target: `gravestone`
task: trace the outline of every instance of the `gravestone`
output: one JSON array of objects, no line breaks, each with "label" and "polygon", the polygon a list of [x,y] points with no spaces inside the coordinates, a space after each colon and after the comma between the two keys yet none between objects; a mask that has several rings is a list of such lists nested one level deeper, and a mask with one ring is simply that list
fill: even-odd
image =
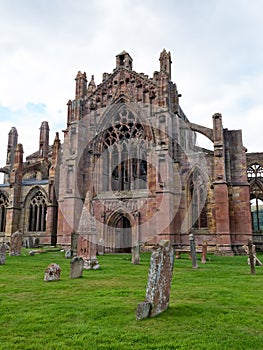
[{"label": "gravestone", "polygon": [[56,281],[60,280],[60,274],[61,270],[59,265],[55,263],[50,263],[52,264],[49,264],[45,271],[44,280],[45,281]]},{"label": "gravestone", "polygon": [[243,245],[243,248],[245,252],[248,256],[247,262],[249,263],[247,264],[251,266],[251,271],[253,275],[255,271],[255,266],[261,266],[263,265],[261,261],[260,261],[256,255],[256,250],[255,246],[250,239],[249,241],[248,239],[248,245]]},{"label": "gravestone", "polygon": [[204,265],[206,263],[207,247],[207,243],[205,240],[202,245],[202,254],[201,261]]},{"label": "gravestone", "polygon": [[34,246],[33,239],[34,238],[30,237],[28,239],[28,246],[29,248],[33,248]]},{"label": "gravestone", "polygon": [[73,231],[71,234],[71,257],[73,257],[77,255],[78,239],[78,235],[77,233]]},{"label": "gravestone", "polygon": [[132,247],[132,264],[136,264],[135,265],[140,263],[140,244],[137,240],[134,245]]},{"label": "gravestone", "polygon": [[164,240],[159,242],[159,247],[152,253],[150,263],[150,267],[148,277],[148,281],[146,291],[146,297],[144,302],[138,304],[136,316],[137,320],[139,320],[148,317],[153,317],[161,313],[167,309],[169,305],[170,291],[172,279],[174,260],[174,250],[172,246],[169,241]]},{"label": "gravestone", "polygon": [[72,250],[71,249],[67,249],[65,252],[65,258],[67,259],[71,259],[73,255],[72,254]]},{"label": "gravestone", "polygon": [[190,250],[192,262],[192,267],[194,268],[198,268],[197,259],[196,250],[195,239],[194,234],[190,233],[189,236],[190,246]]},{"label": "gravestone", "polygon": [[16,231],[16,232],[12,234],[11,238],[11,242],[9,255],[12,256],[20,256],[21,252],[21,249],[23,241],[23,235],[20,231]]},{"label": "gravestone", "polygon": [[39,247],[40,243],[40,241],[38,237],[36,239],[35,237],[34,243],[34,247]]},{"label": "gravestone", "polygon": [[100,238],[97,245],[98,249],[98,255],[104,255],[104,241],[101,237],[101,240]]},{"label": "gravestone", "polygon": [[6,260],[6,247],[5,243],[2,243],[0,246],[0,265],[4,265]]},{"label": "gravestone", "polygon": [[84,266],[84,261],[82,257],[73,257],[73,258],[70,262],[70,278],[77,278],[82,277],[82,274]]},{"label": "gravestone", "polygon": [[92,196],[89,190],[86,194],[85,201],[82,210],[80,218],[79,225],[77,233],[78,233],[77,255],[83,258],[84,262],[84,269],[98,269],[100,266],[96,255],[97,253],[97,236],[98,236],[97,232],[96,221],[94,215],[94,210],[92,200]]},{"label": "gravestone", "polygon": [[91,269],[96,269],[100,268],[98,260],[96,256],[96,245],[93,241],[89,241],[89,236],[84,237],[80,234],[78,237],[78,247],[77,254],[78,256],[83,258],[84,262],[84,269],[90,270]]}]

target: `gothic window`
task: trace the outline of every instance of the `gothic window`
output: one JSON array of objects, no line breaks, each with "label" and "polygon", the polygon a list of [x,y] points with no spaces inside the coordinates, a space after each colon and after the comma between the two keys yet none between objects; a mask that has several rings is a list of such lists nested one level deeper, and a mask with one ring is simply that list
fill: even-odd
[{"label": "gothic window", "polygon": [[252,227],[253,231],[259,231],[263,230],[263,182],[262,184],[263,178],[263,169],[260,164],[255,163],[248,167],[247,172],[248,181],[250,184],[250,193],[251,207],[251,211]]},{"label": "gothic window", "polygon": [[112,124],[103,134],[101,139],[102,145],[103,143],[102,161],[103,182],[102,187],[104,191],[110,190],[115,191],[123,191],[141,189],[147,189],[147,162],[146,141],[146,137],[144,128],[137,118],[136,119],[132,112],[124,109],[117,114],[113,120]]},{"label": "gothic window", "polygon": [[207,227],[206,201],[206,186],[204,182],[200,172],[196,169],[192,174],[189,181],[189,187],[191,214],[192,223],[193,227],[198,229],[202,228]]},{"label": "gothic window", "polygon": [[247,172],[248,180],[251,181],[253,179],[263,179],[263,169],[261,165],[255,163],[248,167]]},{"label": "gothic window", "polygon": [[0,193],[0,232],[5,232],[6,220],[6,209],[8,205],[8,198],[2,193]]},{"label": "gothic window", "polygon": [[38,232],[42,232],[46,230],[46,215],[47,209],[46,198],[40,190],[38,190],[30,201],[29,208],[29,231]]}]

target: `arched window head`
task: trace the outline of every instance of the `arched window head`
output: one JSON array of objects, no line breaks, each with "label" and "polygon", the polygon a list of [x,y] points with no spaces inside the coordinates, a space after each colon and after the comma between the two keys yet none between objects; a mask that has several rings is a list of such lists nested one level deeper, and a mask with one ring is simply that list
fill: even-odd
[{"label": "arched window head", "polygon": [[7,196],[4,193],[0,192],[0,232],[5,232],[6,220],[6,209],[9,203]]},{"label": "arched window head", "polygon": [[201,172],[196,168],[191,175],[189,179],[189,197],[191,209],[191,218],[193,227],[198,229],[202,228],[207,227],[207,212],[206,203],[207,187],[206,182],[202,176]]},{"label": "arched window head", "polygon": [[35,194],[30,201],[29,206],[29,217],[28,230],[32,232],[42,232],[46,230],[46,214],[47,210],[46,197],[42,192],[41,190],[38,190]]},{"label": "arched window head", "polygon": [[255,163],[251,165],[247,168],[247,176],[249,181],[251,181],[253,179],[263,179],[263,167],[260,165],[256,163]]}]

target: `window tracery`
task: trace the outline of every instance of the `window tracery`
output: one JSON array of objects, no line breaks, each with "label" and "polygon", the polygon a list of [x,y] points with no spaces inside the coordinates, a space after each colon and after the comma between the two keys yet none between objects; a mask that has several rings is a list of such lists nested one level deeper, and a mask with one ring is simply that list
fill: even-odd
[{"label": "window tracery", "polygon": [[189,180],[189,189],[190,195],[192,223],[193,227],[198,229],[202,228],[207,227],[206,201],[206,186],[201,174],[199,170],[195,169],[192,174]]},{"label": "window tracery", "polygon": [[0,193],[0,232],[5,232],[6,220],[6,209],[9,203],[7,196],[6,197],[4,193]]},{"label": "window tracery", "polygon": [[111,125],[103,134],[101,141],[103,145],[102,159],[103,163],[103,191],[122,191],[143,189],[147,189],[147,156],[146,145],[147,139],[144,127],[131,111],[124,109],[116,115]]},{"label": "window tracery", "polygon": [[263,180],[263,167],[260,165],[256,163],[254,163],[248,167],[247,172],[248,180],[251,181],[253,179],[262,178]]},{"label": "window tracery", "polygon": [[30,201],[29,206],[29,231],[38,232],[42,232],[46,230],[46,215],[47,209],[46,198],[40,189],[35,194]]},{"label": "window tracery", "polygon": [[262,223],[263,221],[262,207],[263,193],[263,183],[262,185],[263,177],[263,168],[260,164],[254,163],[247,168],[247,173],[248,181],[250,184],[250,191],[251,207],[252,229],[255,231],[260,231],[263,225]]}]

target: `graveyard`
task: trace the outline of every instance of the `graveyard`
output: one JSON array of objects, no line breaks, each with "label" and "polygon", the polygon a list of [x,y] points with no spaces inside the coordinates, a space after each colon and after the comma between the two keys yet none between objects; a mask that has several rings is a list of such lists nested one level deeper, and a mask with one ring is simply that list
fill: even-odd
[{"label": "graveyard", "polygon": [[[106,254],[98,257],[100,267],[96,270],[84,270],[81,278],[70,278],[70,259],[65,259],[65,252],[56,248],[30,255],[30,249],[22,248],[20,256],[6,256],[5,264],[0,265],[0,294],[1,308],[0,349],[92,349],[200,349],[262,349],[263,339],[262,329],[263,295],[262,291],[263,279],[263,266],[255,266],[255,274],[251,274],[250,268],[247,263],[247,256],[219,256],[208,254],[205,264],[201,262],[201,255],[197,254],[198,268],[193,268],[192,263],[187,254],[181,254],[181,259],[174,259],[174,264],[169,306],[165,311],[158,315],[140,320],[136,319],[137,305],[144,300],[151,257],[151,253],[140,253],[140,264],[132,264],[131,254]],[[50,263],[58,264],[61,268],[59,281],[44,282],[45,270]],[[263,260],[263,254],[258,254],[258,259]]]}]

